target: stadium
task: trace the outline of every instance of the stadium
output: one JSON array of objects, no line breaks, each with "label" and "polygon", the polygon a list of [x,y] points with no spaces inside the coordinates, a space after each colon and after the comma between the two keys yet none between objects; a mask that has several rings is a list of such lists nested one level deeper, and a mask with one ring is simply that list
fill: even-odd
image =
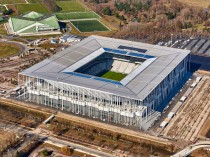
[{"label": "stadium", "polygon": [[168,97],[185,77],[187,75],[189,58],[190,51],[159,46],[142,43],[104,37],[96,36],[91,36],[84,39],[80,42],[23,71],[18,75],[19,81],[19,85],[24,91],[17,97],[20,99],[69,112],[80,115],[102,120],[106,122],[119,124],[127,126],[133,126],[144,130],[151,126],[154,121],[161,114],[156,110],[159,106],[163,105]]},{"label": "stadium", "polygon": [[45,15],[32,11],[33,12],[29,12],[16,17],[11,17],[8,22],[9,22],[9,27],[11,31],[10,33],[12,34],[19,35],[29,35],[39,33],[46,33],[55,34],[60,33],[60,27],[57,19],[55,15]]}]

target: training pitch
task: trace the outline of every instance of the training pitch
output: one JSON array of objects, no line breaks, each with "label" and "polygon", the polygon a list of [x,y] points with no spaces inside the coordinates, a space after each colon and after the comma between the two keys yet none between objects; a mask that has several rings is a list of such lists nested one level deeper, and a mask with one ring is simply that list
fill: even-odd
[{"label": "training pitch", "polygon": [[87,11],[89,12],[78,12],[62,13],[57,13],[56,16],[59,20],[67,20],[82,19],[87,19],[96,18],[100,18],[100,17],[99,15],[92,11]]},{"label": "training pitch", "polygon": [[76,28],[81,32],[93,32],[104,31],[108,31],[109,29],[103,24],[98,20],[78,20],[76,21],[70,21],[74,26]]}]

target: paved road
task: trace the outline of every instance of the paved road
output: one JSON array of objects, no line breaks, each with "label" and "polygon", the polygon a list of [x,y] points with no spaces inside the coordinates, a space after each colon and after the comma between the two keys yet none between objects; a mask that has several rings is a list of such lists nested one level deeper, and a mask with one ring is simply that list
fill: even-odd
[{"label": "paved road", "polygon": [[210,148],[210,141],[201,141],[203,142],[198,142],[195,144],[189,146],[177,153],[171,156],[172,157],[186,157],[191,154],[191,153],[197,149],[202,148]]}]

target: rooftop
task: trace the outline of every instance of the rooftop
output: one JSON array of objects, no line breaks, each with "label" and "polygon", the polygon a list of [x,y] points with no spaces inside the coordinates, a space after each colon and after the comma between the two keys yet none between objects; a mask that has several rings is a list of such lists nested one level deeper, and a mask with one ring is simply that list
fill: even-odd
[{"label": "rooftop", "polygon": [[[180,63],[191,51],[164,47],[137,42],[123,40],[104,37],[96,36],[91,36],[86,38],[80,42],[68,48],[63,51],[56,54],[49,58],[25,70],[20,74],[22,74],[34,77],[38,77],[43,79],[70,84],[82,87],[100,91],[112,94],[118,95],[135,99],[144,100],[151,91]],[[112,53],[130,56],[141,58],[146,60],[142,64],[128,75],[122,80],[120,82],[116,81],[107,81],[106,79],[94,77],[87,77],[87,75],[82,74],[75,72],[78,68],[85,64],[89,62],[104,52]]]},{"label": "rooftop", "polygon": [[36,29],[35,26],[47,26],[52,27],[56,29],[59,29],[60,27],[58,23],[58,21],[55,15],[44,15],[33,11],[14,17],[12,17],[10,18],[12,26],[11,26],[15,32],[23,30],[23,32],[28,30],[29,29],[30,29],[29,32],[35,32]]}]

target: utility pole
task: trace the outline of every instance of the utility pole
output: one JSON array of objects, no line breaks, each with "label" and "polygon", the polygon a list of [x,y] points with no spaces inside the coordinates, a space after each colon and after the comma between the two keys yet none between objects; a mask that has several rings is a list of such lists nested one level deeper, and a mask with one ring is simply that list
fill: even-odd
[{"label": "utility pole", "polygon": [[172,43],[173,39],[172,38],[173,38],[173,34],[171,34],[171,47],[172,47]]}]

